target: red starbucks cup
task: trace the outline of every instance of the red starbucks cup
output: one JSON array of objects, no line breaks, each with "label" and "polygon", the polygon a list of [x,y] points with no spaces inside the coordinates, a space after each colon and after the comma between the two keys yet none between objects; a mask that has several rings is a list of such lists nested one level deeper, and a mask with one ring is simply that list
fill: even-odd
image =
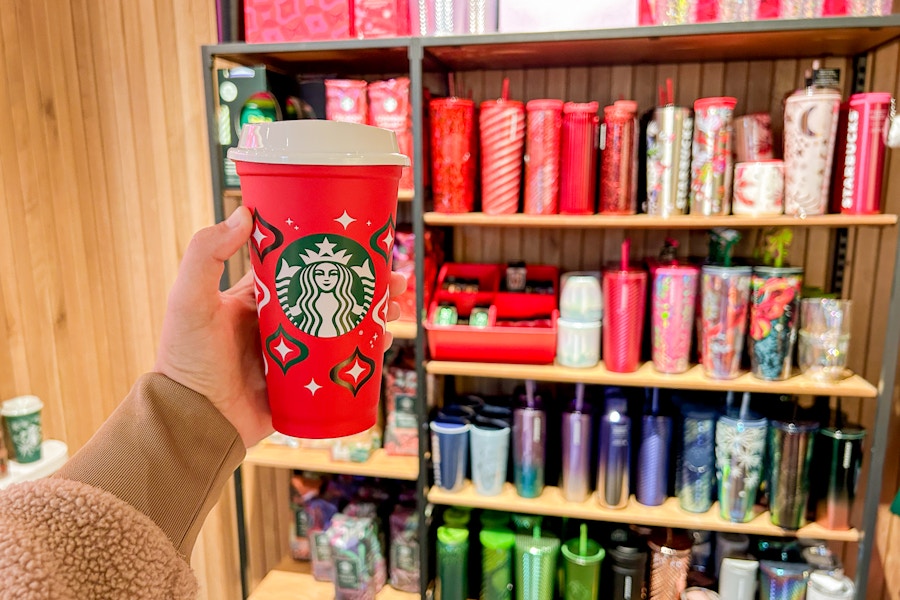
[{"label": "red starbucks cup", "polygon": [[403,166],[409,166],[409,158],[400,154],[394,132],[364,125],[317,120],[245,124],[238,147],[228,151],[241,179],[243,202],[253,214],[253,232],[249,243],[269,401],[275,430],[291,436],[307,438],[340,437],[362,432],[375,424],[381,381],[392,247],[394,242],[398,185]]}]

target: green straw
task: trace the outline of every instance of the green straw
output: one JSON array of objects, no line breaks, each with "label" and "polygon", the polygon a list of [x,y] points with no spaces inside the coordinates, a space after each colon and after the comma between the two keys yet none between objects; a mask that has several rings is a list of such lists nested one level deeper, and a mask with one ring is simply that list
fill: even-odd
[{"label": "green straw", "polygon": [[582,522],[580,529],[579,552],[581,556],[587,556],[587,544],[588,540],[587,535],[587,524]]}]

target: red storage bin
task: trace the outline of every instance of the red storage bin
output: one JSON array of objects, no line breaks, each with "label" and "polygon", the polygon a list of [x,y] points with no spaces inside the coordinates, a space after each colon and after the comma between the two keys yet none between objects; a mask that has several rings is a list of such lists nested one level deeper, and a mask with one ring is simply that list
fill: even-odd
[{"label": "red storage bin", "polygon": [[[527,266],[527,280],[532,281],[544,281],[552,283],[554,293],[548,294],[500,292],[500,282],[506,265],[449,263],[443,266],[439,275],[436,293],[430,305],[425,325],[431,359],[479,362],[538,364],[550,364],[555,360],[557,327],[558,268],[545,266]],[[454,304],[460,318],[468,318],[476,306],[488,307],[488,327],[476,327],[465,325],[436,325],[434,321],[440,304]],[[475,293],[443,289],[448,278],[479,281],[479,291]],[[528,324],[517,325],[508,322],[527,320]]]}]

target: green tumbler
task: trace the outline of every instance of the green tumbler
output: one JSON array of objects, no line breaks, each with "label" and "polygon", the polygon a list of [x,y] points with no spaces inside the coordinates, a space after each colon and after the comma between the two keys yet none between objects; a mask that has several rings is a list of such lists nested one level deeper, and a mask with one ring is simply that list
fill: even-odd
[{"label": "green tumbler", "polygon": [[17,397],[3,402],[0,409],[15,459],[18,463],[31,463],[42,459],[42,435],[41,412],[43,405],[38,397],[30,395]]},{"label": "green tumbler", "polygon": [[467,574],[468,568],[469,530],[446,526],[440,526],[437,531],[437,553],[438,565],[437,598],[441,600],[467,600],[468,583]]},{"label": "green tumbler", "polygon": [[557,564],[560,544],[559,539],[548,537],[541,537],[541,526],[535,526],[532,531],[532,535],[517,535],[515,548],[516,564],[516,600],[553,600],[556,583]]},{"label": "green tumbler", "polygon": [[482,548],[482,583],[480,600],[511,600],[513,571],[512,557],[516,536],[507,528],[496,528],[494,529],[483,529],[479,536]]},{"label": "green tumbler", "polygon": [[599,584],[601,564],[605,556],[605,551],[598,543],[587,538],[587,524],[582,524],[580,537],[566,542],[561,549],[564,560],[564,575],[565,579],[564,600],[592,600],[599,597]]}]

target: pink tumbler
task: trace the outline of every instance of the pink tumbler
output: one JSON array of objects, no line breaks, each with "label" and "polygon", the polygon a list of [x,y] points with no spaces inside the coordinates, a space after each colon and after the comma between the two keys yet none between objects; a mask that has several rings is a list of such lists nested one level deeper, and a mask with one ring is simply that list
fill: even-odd
[{"label": "pink tumbler", "polygon": [[690,354],[699,277],[699,269],[693,265],[672,264],[658,267],[653,270],[653,283],[651,305],[651,344],[653,364],[657,370],[663,373],[683,373],[689,369]]},{"label": "pink tumbler", "polygon": [[526,139],[524,213],[540,215],[557,213],[560,181],[560,146],[563,104],[561,100],[547,99],[529,101],[526,106],[527,114],[527,135]]},{"label": "pink tumbler", "polygon": [[430,107],[432,130],[431,150],[432,154],[432,187],[435,211],[445,213],[458,213],[471,212],[474,207],[475,167],[476,163],[474,125],[474,101],[451,97],[431,100]]},{"label": "pink tumbler", "polygon": [[621,261],[619,265],[605,269],[603,275],[604,311],[602,332],[603,338],[602,349],[604,364],[609,371],[622,373],[633,372],[639,368],[646,297],[647,273],[642,269],[629,265],[630,240],[626,239],[622,245]]},{"label": "pink tumbler", "polygon": [[850,96],[846,118],[841,133],[843,142],[839,147],[840,152],[836,167],[835,194],[839,195],[840,212],[846,214],[876,214],[881,212],[881,189],[885,155],[885,129],[890,111],[891,93],[861,93]]},{"label": "pink tumbler", "polygon": [[482,211],[487,214],[513,214],[517,212],[521,183],[525,128],[525,109],[521,102],[502,99],[481,102],[480,127],[482,162]]},{"label": "pink tumbler", "polygon": [[596,156],[596,145],[599,120],[597,113],[599,106],[598,102],[578,103],[566,102],[563,109],[560,202],[560,212],[566,214],[593,214],[595,210]]},{"label": "pink tumbler", "polygon": [[604,108],[605,142],[601,153],[600,214],[628,215],[637,213],[637,168],[638,164],[637,149],[637,103],[633,101],[617,101],[612,105]]}]

